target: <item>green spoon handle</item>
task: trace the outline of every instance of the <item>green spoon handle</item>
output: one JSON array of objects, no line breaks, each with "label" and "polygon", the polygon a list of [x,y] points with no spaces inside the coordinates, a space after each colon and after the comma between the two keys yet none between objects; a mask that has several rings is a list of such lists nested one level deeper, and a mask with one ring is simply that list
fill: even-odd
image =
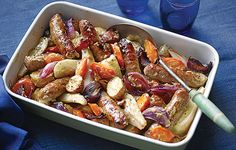
[{"label": "green spoon handle", "polygon": [[224,114],[223,112],[219,110],[219,108],[201,93],[200,92],[193,89],[189,92],[190,97],[191,97],[193,102],[196,103],[196,104],[204,114],[208,116],[213,122],[226,131],[230,133],[233,133],[235,129],[235,127],[234,126]]}]

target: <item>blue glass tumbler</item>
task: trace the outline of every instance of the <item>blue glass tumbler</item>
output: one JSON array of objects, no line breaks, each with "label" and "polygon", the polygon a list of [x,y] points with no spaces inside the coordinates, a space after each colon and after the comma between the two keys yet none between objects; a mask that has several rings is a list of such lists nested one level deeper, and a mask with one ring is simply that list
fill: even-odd
[{"label": "blue glass tumbler", "polygon": [[117,0],[117,3],[122,12],[127,15],[137,15],[141,13],[146,9],[148,2],[148,0]]},{"label": "blue glass tumbler", "polygon": [[160,12],[162,24],[164,29],[178,33],[183,34],[190,30],[198,13],[199,8],[200,0],[161,0],[160,5]]}]

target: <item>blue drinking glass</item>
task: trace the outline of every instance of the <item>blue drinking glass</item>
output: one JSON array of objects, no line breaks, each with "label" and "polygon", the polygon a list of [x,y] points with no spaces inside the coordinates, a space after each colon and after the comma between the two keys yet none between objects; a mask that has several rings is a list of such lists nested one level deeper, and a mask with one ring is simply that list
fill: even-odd
[{"label": "blue drinking glass", "polygon": [[148,0],[117,0],[118,5],[122,12],[127,15],[137,15],[143,12],[144,12],[145,8],[146,9],[148,2]]},{"label": "blue drinking glass", "polygon": [[178,33],[183,34],[190,30],[198,13],[199,8],[200,0],[161,0],[160,5],[160,12],[162,24],[164,29]]}]

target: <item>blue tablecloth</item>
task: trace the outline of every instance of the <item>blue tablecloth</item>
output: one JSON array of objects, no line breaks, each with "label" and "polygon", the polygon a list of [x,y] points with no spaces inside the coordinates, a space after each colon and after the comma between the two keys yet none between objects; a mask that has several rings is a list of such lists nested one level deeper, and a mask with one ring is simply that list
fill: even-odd
[{"label": "blue tablecloth", "polygon": [[[236,114],[235,112],[236,102],[236,44],[235,40],[236,34],[236,0],[201,0],[199,13],[192,29],[188,36],[208,43],[214,47],[218,52],[220,56],[220,64],[210,96],[210,98],[230,119],[236,125]],[[123,149],[131,149],[133,148],[112,142],[72,129],[34,115],[25,110],[25,120],[23,129],[29,132],[31,138],[33,143],[30,149],[36,150],[41,149],[53,150],[54,149],[82,149],[94,150],[103,149]],[[51,0],[19,0],[15,1],[5,0],[1,0],[0,3],[0,54],[5,54],[11,57],[17,46],[38,12],[47,4],[53,1]],[[202,117],[193,138],[187,148],[189,150],[231,150],[236,149],[236,134],[229,135],[215,125],[204,116]],[[115,0],[70,0],[70,2],[97,9],[106,12],[121,16],[126,17],[119,9]],[[149,0],[149,8],[143,15],[136,17],[129,18],[135,20],[158,27],[161,27],[159,12],[159,0]]]}]

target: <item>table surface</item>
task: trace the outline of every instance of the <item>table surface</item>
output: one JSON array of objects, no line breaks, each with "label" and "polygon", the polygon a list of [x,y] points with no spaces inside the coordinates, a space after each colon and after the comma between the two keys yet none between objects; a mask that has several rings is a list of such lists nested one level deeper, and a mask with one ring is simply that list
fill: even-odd
[{"label": "table surface", "polygon": [[[220,56],[220,63],[211,93],[210,98],[232,121],[236,126],[236,117],[235,113],[236,101],[236,47],[235,37],[236,37],[236,0],[201,0],[199,12],[196,20],[191,31],[187,36],[206,42],[213,46],[218,52]],[[58,124],[27,112],[25,112],[25,122],[23,128],[28,131],[33,142],[31,149],[45,149],[49,150],[56,149],[86,149],[90,150],[107,149],[113,149],[117,150],[124,149],[132,149],[132,148],[78,131]],[[8,0],[1,0],[0,3],[1,7],[0,12],[0,36],[0,54],[5,54],[11,57],[20,41],[35,17],[42,8],[54,0],[18,0],[14,1]],[[236,134],[228,134],[216,126],[203,115],[192,139],[187,148],[189,150],[231,150],[236,149]],[[149,0],[148,9],[144,14],[136,17],[128,17],[121,13],[117,5],[115,0],[68,0],[71,2],[106,12],[138,21],[157,27],[161,27],[159,12],[159,0]]]}]

